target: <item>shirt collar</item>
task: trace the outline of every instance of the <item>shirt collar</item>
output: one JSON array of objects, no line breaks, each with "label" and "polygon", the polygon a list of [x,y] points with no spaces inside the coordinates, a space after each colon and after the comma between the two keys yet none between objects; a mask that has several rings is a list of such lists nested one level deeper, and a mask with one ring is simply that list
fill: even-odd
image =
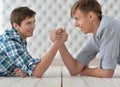
[{"label": "shirt collar", "polygon": [[97,38],[102,30],[103,29],[107,27],[107,24],[108,20],[107,22],[108,17],[106,16],[102,16],[102,20],[101,18],[100,24],[98,28],[97,32],[95,36],[97,36]]},{"label": "shirt collar", "polygon": [[16,29],[8,29],[10,30],[6,30],[6,34],[10,37],[8,38],[14,39],[20,42],[20,43],[27,44],[26,40],[24,40]]}]

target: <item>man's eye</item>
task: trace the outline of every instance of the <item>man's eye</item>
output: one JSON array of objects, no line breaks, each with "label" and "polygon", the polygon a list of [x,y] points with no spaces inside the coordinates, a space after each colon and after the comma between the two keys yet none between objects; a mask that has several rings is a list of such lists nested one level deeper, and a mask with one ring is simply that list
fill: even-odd
[{"label": "man's eye", "polygon": [[28,25],[32,23],[30,22],[27,23]]},{"label": "man's eye", "polygon": [[78,19],[75,19],[75,21],[78,21]]}]

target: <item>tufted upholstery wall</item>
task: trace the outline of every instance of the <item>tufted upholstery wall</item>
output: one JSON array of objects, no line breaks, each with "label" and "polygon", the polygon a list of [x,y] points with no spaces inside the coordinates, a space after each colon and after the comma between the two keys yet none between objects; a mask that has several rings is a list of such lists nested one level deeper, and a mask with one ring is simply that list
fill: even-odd
[{"label": "tufted upholstery wall", "polygon": [[[0,14],[0,18],[2,21],[1,23],[0,21],[0,26],[2,26],[2,30],[4,30],[10,28],[11,28],[9,20],[9,16],[12,10],[17,7],[22,6],[27,6],[34,10],[37,13],[36,18],[36,29],[34,33],[34,36],[28,39],[28,49],[30,53],[33,57],[39,57],[45,54],[50,47],[52,43],[51,42],[49,38],[50,31],[56,28],[61,27],[65,27],[67,30],[68,35],[69,33],[69,38],[67,42],[66,43],[67,46],[69,51],[75,56],[78,51],[85,42],[87,38],[87,35],[83,35],[81,31],[78,29],[74,27],[74,20],[71,19],[69,13],[70,13],[70,9],[72,5],[76,0],[1,0],[2,5],[0,5],[1,7],[3,4],[3,9],[1,9]],[[103,14],[117,19],[120,20],[120,0],[98,0],[102,6]],[[60,56],[58,53],[56,57],[59,58]],[[2,19],[3,17],[3,21]]]}]

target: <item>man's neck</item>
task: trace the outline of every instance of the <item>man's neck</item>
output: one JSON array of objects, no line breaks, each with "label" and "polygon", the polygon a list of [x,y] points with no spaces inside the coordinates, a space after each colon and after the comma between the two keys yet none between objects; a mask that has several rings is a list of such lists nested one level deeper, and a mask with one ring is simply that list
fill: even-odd
[{"label": "man's neck", "polygon": [[26,40],[28,38],[26,37],[20,33],[17,29],[13,28],[16,32],[17,30],[17,34],[18,32],[19,34],[23,40]]},{"label": "man's neck", "polygon": [[24,39],[22,40],[26,40],[27,38],[23,36],[20,36]]},{"label": "man's neck", "polygon": [[23,40],[26,40],[27,38],[19,32],[19,33]]},{"label": "man's neck", "polygon": [[93,26],[94,30],[93,28],[93,33],[95,36],[97,32],[99,27],[100,23],[101,20],[95,20]]}]

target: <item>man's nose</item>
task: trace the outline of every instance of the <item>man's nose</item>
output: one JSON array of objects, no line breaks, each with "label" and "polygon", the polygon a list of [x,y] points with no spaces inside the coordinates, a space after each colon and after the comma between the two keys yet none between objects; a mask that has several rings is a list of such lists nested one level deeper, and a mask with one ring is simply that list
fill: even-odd
[{"label": "man's nose", "polygon": [[33,29],[35,29],[35,24],[32,24],[31,27]]},{"label": "man's nose", "polygon": [[78,27],[79,25],[78,21],[75,22],[75,27]]}]

